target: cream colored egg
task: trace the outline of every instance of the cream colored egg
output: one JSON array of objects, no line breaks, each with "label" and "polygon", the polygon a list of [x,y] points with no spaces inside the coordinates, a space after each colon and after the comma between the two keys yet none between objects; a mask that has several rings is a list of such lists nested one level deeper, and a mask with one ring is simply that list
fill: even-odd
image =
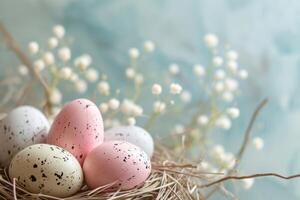
[{"label": "cream colored egg", "polygon": [[16,154],[12,160],[9,167],[9,176],[12,181],[15,178],[17,184],[23,187],[30,192],[35,193],[40,193],[57,197],[67,197],[79,191],[83,182],[83,173],[80,164],[74,156],[62,148],[53,145],[43,144],[37,144],[28,147]]}]

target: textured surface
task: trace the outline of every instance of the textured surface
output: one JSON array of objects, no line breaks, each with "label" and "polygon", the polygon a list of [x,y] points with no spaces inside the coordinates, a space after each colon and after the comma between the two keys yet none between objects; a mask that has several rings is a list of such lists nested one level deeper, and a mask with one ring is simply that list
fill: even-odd
[{"label": "textured surface", "polygon": [[[50,33],[50,27],[58,22],[64,24],[77,41],[74,47],[78,52],[82,51],[91,52],[97,67],[107,69],[110,75],[114,74],[116,80],[124,81],[119,71],[124,69],[126,49],[132,46],[138,46],[145,39],[150,39],[156,42],[159,51],[155,55],[157,66],[167,66],[170,61],[175,61],[187,66],[206,58],[202,51],[201,38],[207,32],[217,33],[222,41],[228,42],[240,52],[241,64],[250,71],[250,82],[244,84],[244,96],[238,101],[241,108],[241,117],[228,135],[218,135],[218,139],[224,142],[229,149],[235,151],[240,143],[241,133],[246,125],[251,111],[260,98],[267,97],[271,100],[267,108],[259,119],[261,123],[256,128],[254,134],[259,135],[266,139],[264,152],[252,153],[253,149],[249,148],[246,159],[242,163],[243,173],[249,173],[263,171],[274,171],[286,174],[299,173],[300,166],[298,137],[299,133],[300,108],[299,97],[299,59],[300,51],[299,44],[300,28],[298,24],[300,9],[300,4],[298,0],[262,0],[195,0],[187,1],[155,0],[135,1],[131,0],[117,1],[98,1],[94,0],[86,1],[46,1],[28,0],[24,1],[8,0],[0,0],[0,19],[4,21],[21,44],[25,47],[27,42],[34,38],[41,43]],[[296,180],[287,182],[272,178],[257,180],[253,190],[245,192],[241,191],[240,199],[300,199],[299,187],[300,181]],[[4,53],[7,49],[1,49],[0,59],[1,67],[6,66],[10,67],[17,63],[10,54]]]}]

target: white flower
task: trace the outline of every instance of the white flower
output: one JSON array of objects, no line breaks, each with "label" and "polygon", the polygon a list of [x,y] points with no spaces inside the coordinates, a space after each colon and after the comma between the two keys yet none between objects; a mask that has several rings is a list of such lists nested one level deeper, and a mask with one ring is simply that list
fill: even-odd
[{"label": "white flower", "polygon": [[238,63],[235,61],[229,61],[227,64],[227,66],[230,72],[235,73],[237,72],[238,67]]},{"label": "white flower", "polygon": [[214,75],[216,80],[221,80],[225,78],[226,74],[224,70],[220,69],[218,69],[217,71],[216,69],[215,75]]},{"label": "white flower", "polygon": [[59,49],[58,52],[58,56],[61,60],[65,62],[69,60],[70,60],[71,56],[71,52],[69,48],[67,47],[63,47]]},{"label": "white flower", "polygon": [[104,96],[108,96],[110,91],[110,87],[108,83],[109,82],[103,81],[102,81],[98,83],[97,88],[100,94]]},{"label": "white flower", "polygon": [[43,70],[45,67],[45,62],[44,64],[43,60],[39,59],[40,60],[36,60],[33,64],[35,70],[39,72]]},{"label": "white flower", "polygon": [[[71,71],[70,81],[75,82],[79,80],[78,75],[76,73],[72,72]],[[68,73],[68,72],[67,71],[67,73]]]},{"label": "white flower", "polygon": [[43,56],[43,60],[45,64],[49,66],[50,65],[54,64],[55,63],[55,59],[54,55],[50,52],[45,52]]},{"label": "white flower", "polygon": [[134,80],[137,85],[138,83],[138,85],[143,83],[144,79],[143,75],[142,74],[138,74],[136,75]]},{"label": "white flower", "polygon": [[178,74],[180,70],[179,71],[179,66],[176,64],[171,64],[169,67],[169,72],[173,75],[177,75]]},{"label": "white flower", "polygon": [[138,49],[136,48],[130,48],[128,52],[129,53],[129,57],[132,59],[137,59],[139,57],[140,53]]},{"label": "white flower", "polygon": [[[72,75],[72,71],[70,67],[64,67],[60,69],[60,77],[65,80],[66,80],[70,79]],[[75,79],[74,81],[76,81]],[[74,80],[74,77],[73,78]]]},{"label": "white flower", "polygon": [[141,106],[135,105],[132,107],[132,112],[134,116],[141,116],[143,113],[143,108]]},{"label": "white flower", "polygon": [[55,37],[59,39],[62,39],[64,37],[65,33],[65,28],[61,25],[56,25],[52,28],[54,29],[52,30]]},{"label": "white flower", "polygon": [[199,168],[204,169],[202,170],[207,170],[209,167],[209,163],[205,161],[201,161],[200,166],[199,164]]},{"label": "white flower", "polygon": [[136,123],[136,119],[133,117],[129,117],[127,120],[128,124],[131,126],[135,125]]},{"label": "white flower", "polygon": [[185,103],[189,103],[190,102],[192,97],[190,92],[188,91],[183,91],[180,96],[181,101]]},{"label": "white flower", "polygon": [[133,102],[131,100],[125,99],[122,101],[121,107],[121,111],[125,114],[130,115],[133,113],[133,107],[135,106]]},{"label": "white flower", "polygon": [[53,37],[52,37],[48,39],[48,47],[49,49],[53,49],[57,47],[58,46],[58,42],[57,38]]},{"label": "white flower", "polygon": [[236,80],[231,78],[227,78],[224,83],[225,83],[225,87],[227,90],[232,92],[237,90],[239,85],[237,81]]},{"label": "white flower", "polygon": [[233,94],[230,92],[227,91],[222,94],[222,99],[226,102],[232,102],[234,98]]},{"label": "white flower", "polygon": [[256,150],[261,150],[264,146],[264,140],[263,139],[259,137],[254,137],[252,143],[253,141],[253,145]]},{"label": "white flower", "polygon": [[62,97],[62,95],[60,91],[56,88],[51,92],[50,97],[49,99],[52,104],[57,104],[61,103]]},{"label": "white flower", "polygon": [[132,79],[135,77],[135,73],[136,74],[134,69],[132,68],[127,68],[126,71],[126,76],[128,79]]},{"label": "white flower", "polygon": [[229,169],[230,169],[235,166],[236,162],[236,160],[235,156],[231,153],[224,153],[222,157],[221,158],[222,162],[224,163],[226,168]]},{"label": "white flower", "polygon": [[212,149],[211,154],[215,159],[219,159],[223,158],[225,153],[224,148],[222,145],[215,145]]},{"label": "white flower", "polygon": [[219,56],[217,56],[213,58],[213,65],[217,67],[221,66],[223,63],[223,58]]},{"label": "white flower", "polygon": [[18,67],[18,71],[21,76],[24,76],[28,75],[29,70],[28,69],[25,65],[21,65]]},{"label": "white flower", "polygon": [[170,93],[173,94],[180,94],[182,90],[182,89],[181,85],[175,83],[171,83],[173,84],[170,84]]},{"label": "white flower", "polygon": [[206,43],[207,47],[212,48],[217,46],[219,42],[217,36],[213,34],[208,34],[206,35],[205,35],[204,39],[205,45]]},{"label": "white flower", "polygon": [[33,41],[29,43],[28,46],[29,52],[32,54],[36,54],[39,50],[39,44],[36,42]]},{"label": "white flower", "polygon": [[223,91],[225,87],[224,88],[224,83],[221,81],[219,81],[215,83],[214,88],[216,92],[222,92]]},{"label": "white flower", "polygon": [[153,108],[154,112],[157,113],[163,113],[165,111],[166,105],[165,103],[160,101],[156,101],[155,103],[154,101]]},{"label": "white flower", "polygon": [[83,70],[87,69],[88,65],[89,67],[92,62],[92,59],[90,55],[86,54],[85,54],[83,55],[82,55],[76,58],[74,62],[74,65],[79,68],[79,69],[83,71]]},{"label": "white flower", "polygon": [[231,121],[228,117],[224,116],[222,116],[216,120],[216,126],[223,129],[227,130],[231,128]]},{"label": "white flower", "polygon": [[79,80],[75,82],[75,89],[78,91],[76,92],[83,93],[87,90],[87,83],[83,80]]},{"label": "white flower", "polygon": [[176,124],[174,128],[174,133],[177,134],[181,134],[185,132],[185,127],[184,126],[180,124]]},{"label": "white flower", "polygon": [[149,53],[153,52],[155,48],[155,44],[151,41],[145,41],[144,44],[144,51],[148,53]]},{"label": "white flower", "polygon": [[247,70],[243,69],[241,69],[238,73],[238,74],[240,78],[240,79],[244,80],[248,78],[248,74]]},{"label": "white flower", "polygon": [[254,179],[252,178],[248,178],[246,179],[242,179],[242,184],[243,188],[247,190],[251,189],[254,183]]},{"label": "white flower", "polygon": [[239,109],[235,107],[232,107],[227,109],[227,114],[233,119],[238,118],[240,114],[240,110]]},{"label": "white flower", "polygon": [[199,77],[201,77],[205,75],[205,71],[204,67],[198,64],[194,65],[194,66],[193,70],[195,75]]},{"label": "white flower", "polygon": [[98,72],[97,70],[93,68],[89,68],[85,73],[85,76],[88,81],[93,82],[97,81],[98,77],[99,77]]},{"label": "white flower", "polygon": [[108,111],[109,107],[107,103],[101,103],[99,106],[99,108],[101,112],[102,113],[106,113]]},{"label": "white flower", "polygon": [[231,50],[229,51],[228,51],[226,55],[228,60],[236,61],[238,58],[238,53],[236,51],[232,50]]},{"label": "white flower", "polygon": [[152,89],[152,94],[155,95],[160,95],[162,91],[162,89],[161,85],[157,84],[153,84]]},{"label": "white flower", "polygon": [[108,104],[110,109],[115,110],[117,110],[119,108],[120,104],[119,100],[118,100],[114,98],[113,98],[109,100]]},{"label": "white flower", "polygon": [[200,125],[205,125],[209,122],[209,118],[205,115],[200,115],[197,119],[197,123]]}]

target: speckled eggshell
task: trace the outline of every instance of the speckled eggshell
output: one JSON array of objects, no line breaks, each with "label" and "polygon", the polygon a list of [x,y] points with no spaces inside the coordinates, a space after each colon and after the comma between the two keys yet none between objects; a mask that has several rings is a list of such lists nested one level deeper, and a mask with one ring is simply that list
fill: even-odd
[{"label": "speckled eggshell", "polygon": [[81,188],[83,181],[83,173],[80,164],[74,156],[65,150],[54,145],[42,144],[36,144],[26,148],[17,154],[13,159],[9,167],[9,176],[12,181],[14,177],[18,184],[30,192],[35,193],[40,193],[60,197],[67,197],[77,192]]},{"label": "speckled eggshell", "polygon": [[3,118],[0,122],[0,165],[3,167],[7,166],[14,155],[21,150],[30,145],[38,143],[42,143],[46,142],[46,138],[49,130],[49,123],[44,114],[37,109],[33,107],[29,106],[21,106],[14,109]]},{"label": "speckled eggshell", "polygon": [[96,105],[92,102],[86,99],[76,99],[64,106],[60,112],[55,119],[49,132],[47,142],[61,147],[67,150],[73,154],[77,158],[81,166],[87,154],[94,148],[102,143],[104,138],[103,120],[100,112]]},{"label": "speckled eggshell", "polygon": [[104,135],[104,139],[105,141],[118,140],[126,141],[138,146],[144,151],[148,154],[149,157],[152,157],[154,149],[154,144],[152,136],[145,130],[142,128],[135,126],[120,126],[122,127],[117,127],[106,130]]},{"label": "speckled eggshell", "polygon": [[89,153],[84,163],[83,168],[86,184],[92,189],[109,184],[113,184],[114,185],[108,189],[111,190],[115,190],[119,189],[124,190],[130,189],[142,185],[148,177],[151,171],[151,163],[147,154],[138,147],[130,143],[123,141],[109,141],[102,144]]}]

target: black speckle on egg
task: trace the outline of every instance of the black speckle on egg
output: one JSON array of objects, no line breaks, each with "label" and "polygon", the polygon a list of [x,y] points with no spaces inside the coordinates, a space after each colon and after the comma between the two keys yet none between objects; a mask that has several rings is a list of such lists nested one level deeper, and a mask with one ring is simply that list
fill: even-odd
[{"label": "black speckle on egg", "polygon": [[35,164],[34,163],[33,168],[37,168],[37,164]]},{"label": "black speckle on egg", "polygon": [[29,179],[33,182],[36,182],[37,179],[36,178],[34,175],[31,175]]}]

